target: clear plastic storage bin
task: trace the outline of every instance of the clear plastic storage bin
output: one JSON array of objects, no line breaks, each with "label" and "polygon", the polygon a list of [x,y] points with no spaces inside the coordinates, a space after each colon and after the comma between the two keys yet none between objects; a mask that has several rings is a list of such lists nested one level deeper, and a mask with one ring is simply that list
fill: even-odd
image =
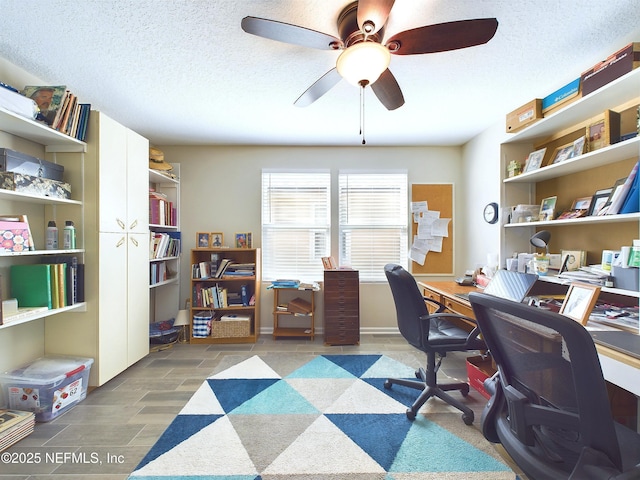
[{"label": "clear plastic storage bin", "polygon": [[0,375],[0,383],[2,387],[3,403],[12,409],[31,411],[36,414],[36,422],[47,422],[69,409],[75,404],[86,397],[90,371],[93,359],[89,358],[58,356],[51,355],[40,358],[28,364],[9,372]]}]

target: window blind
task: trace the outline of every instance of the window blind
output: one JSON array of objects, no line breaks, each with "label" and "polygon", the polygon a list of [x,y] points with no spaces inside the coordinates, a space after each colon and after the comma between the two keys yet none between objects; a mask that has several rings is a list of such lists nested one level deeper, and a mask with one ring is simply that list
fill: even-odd
[{"label": "window blind", "polygon": [[292,278],[304,281],[317,281],[322,279],[323,269],[321,258],[330,254],[330,173],[326,171],[292,172],[276,172],[262,171],[262,279],[268,281],[285,278]]},{"label": "window blind", "polygon": [[367,173],[347,172],[340,171],[339,176],[339,252],[341,265],[348,265],[359,271],[360,281],[386,281],[384,274],[384,265],[388,263],[396,263],[407,267],[408,249],[407,231],[408,207],[408,199],[407,174],[394,172]]}]

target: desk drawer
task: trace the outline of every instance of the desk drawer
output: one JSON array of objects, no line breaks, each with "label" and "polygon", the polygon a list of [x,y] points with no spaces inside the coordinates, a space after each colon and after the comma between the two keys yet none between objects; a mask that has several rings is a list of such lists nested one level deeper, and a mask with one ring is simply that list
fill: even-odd
[{"label": "desk drawer", "polygon": [[451,299],[446,298],[444,303],[448,310],[452,311],[461,315],[464,315],[469,317],[474,318],[474,313],[471,307]]}]

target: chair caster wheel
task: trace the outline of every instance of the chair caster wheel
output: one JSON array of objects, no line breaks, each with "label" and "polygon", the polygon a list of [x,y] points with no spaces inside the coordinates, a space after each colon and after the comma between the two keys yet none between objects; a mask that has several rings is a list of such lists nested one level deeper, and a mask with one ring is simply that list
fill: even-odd
[{"label": "chair caster wheel", "polygon": [[416,417],[416,413],[411,409],[407,409],[406,414],[407,418],[411,421],[413,421]]},{"label": "chair caster wheel", "polygon": [[415,370],[414,374],[416,378],[420,380],[421,378],[422,380],[421,374],[419,369],[418,369],[416,370]]},{"label": "chair caster wheel", "polygon": [[391,389],[392,385],[392,383],[388,380],[386,380],[383,385],[385,389]]},{"label": "chair caster wheel", "polygon": [[468,384],[467,386],[461,389],[460,391],[463,397],[469,396],[468,395],[470,390]]},{"label": "chair caster wheel", "polygon": [[462,418],[463,422],[467,425],[472,425],[474,420],[474,416],[473,412],[469,414],[466,413],[462,414]]}]

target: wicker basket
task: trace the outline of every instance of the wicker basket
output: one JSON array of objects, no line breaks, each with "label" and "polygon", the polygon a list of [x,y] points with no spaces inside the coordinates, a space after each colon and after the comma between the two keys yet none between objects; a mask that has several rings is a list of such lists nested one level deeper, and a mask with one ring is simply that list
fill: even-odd
[{"label": "wicker basket", "polygon": [[232,315],[225,315],[219,320],[215,320],[211,322],[211,336],[215,338],[246,337],[250,335],[250,322],[251,318],[246,316]]}]

